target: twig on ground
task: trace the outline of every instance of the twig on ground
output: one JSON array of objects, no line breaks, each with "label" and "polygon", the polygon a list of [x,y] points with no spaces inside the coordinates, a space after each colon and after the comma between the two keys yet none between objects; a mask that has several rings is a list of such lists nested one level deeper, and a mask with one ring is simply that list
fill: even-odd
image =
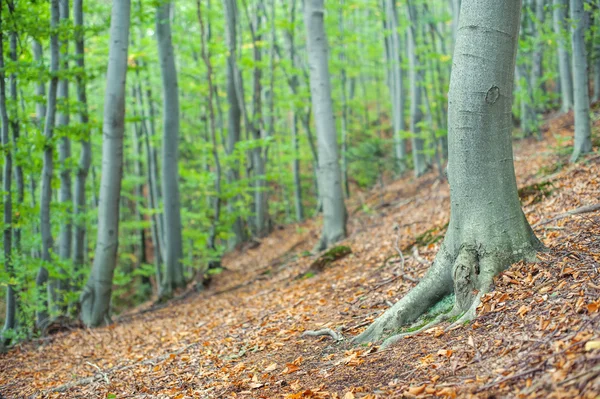
[{"label": "twig on ground", "polygon": [[304,332],[301,336],[303,337],[308,336],[312,337],[325,336],[329,336],[335,341],[340,341],[344,339],[344,338],[341,333],[339,333],[329,328],[323,328],[325,329],[317,330],[309,330]]},{"label": "twig on ground", "polygon": [[401,265],[400,267],[403,272],[404,270],[405,260],[402,252],[400,248],[399,249],[400,232],[400,228],[398,224],[394,224],[394,229],[396,232],[395,248],[399,255],[401,259]]},{"label": "twig on ground", "polygon": [[559,215],[553,218],[544,220],[534,225],[533,228],[536,228],[571,216],[594,212],[600,209],[600,203],[596,204],[590,205],[580,207],[575,209]]},{"label": "twig on ground", "polygon": [[413,258],[419,263],[426,266],[429,266],[430,264],[427,260],[420,256],[417,246],[413,246],[412,253]]},{"label": "twig on ground", "polygon": [[103,372],[99,366],[95,364],[88,361],[85,363],[97,369],[99,374],[101,375],[107,384],[110,384],[110,381],[106,373]]}]

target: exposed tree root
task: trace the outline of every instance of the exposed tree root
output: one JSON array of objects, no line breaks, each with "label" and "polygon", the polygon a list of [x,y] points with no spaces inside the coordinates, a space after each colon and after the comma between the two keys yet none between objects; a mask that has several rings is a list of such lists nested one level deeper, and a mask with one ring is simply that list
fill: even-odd
[{"label": "exposed tree root", "polygon": [[[493,247],[487,250],[480,245],[468,244],[463,243],[455,252],[448,250],[448,246],[456,248],[451,233],[442,246],[431,268],[421,282],[399,301],[389,309],[361,334],[353,340],[358,343],[374,342],[385,339],[380,347],[384,348],[405,337],[417,334],[429,329],[442,322],[458,317],[447,330],[452,329],[474,319],[482,297],[492,289],[494,276],[504,270],[512,263],[520,259],[532,260],[536,252],[544,248],[533,234],[530,228],[526,224],[529,241],[520,247],[510,249]],[[404,327],[415,321],[445,296],[454,292],[456,302],[450,312],[436,316],[433,320],[413,331],[397,333]]]},{"label": "exposed tree root", "polygon": [[328,328],[324,328],[326,329],[316,330],[309,330],[304,332],[301,336],[303,337],[307,336],[314,337],[325,336],[329,336],[335,341],[342,341],[344,338],[342,334]]}]

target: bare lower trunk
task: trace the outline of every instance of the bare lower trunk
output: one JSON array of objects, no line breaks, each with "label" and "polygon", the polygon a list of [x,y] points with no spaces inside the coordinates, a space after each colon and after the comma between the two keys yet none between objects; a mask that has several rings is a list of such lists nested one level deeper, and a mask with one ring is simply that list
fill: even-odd
[{"label": "bare lower trunk", "polygon": [[[520,1],[508,0],[464,0],[454,55],[449,95],[449,155],[448,174],[451,191],[451,216],[447,234],[432,267],[418,285],[379,318],[364,332],[355,339],[359,342],[375,341],[398,332],[402,326],[415,320],[443,297],[453,292],[456,300],[452,315],[465,315],[467,320],[475,316],[475,310],[482,295],[489,291],[494,276],[514,262],[523,259],[534,259],[536,251],[542,248],[529,225],[520,206],[512,158],[511,129],[511,114],[515,59],[518,40]],[[396,338],[392,337],[386,343],[393,342]]]},{"label": "bare lower trunk", "polygon": [[125,90],[129,37],[130,11],[130,0],[115,0],[112,8],[108,68],[107,72],[104,110],[101,187],[98,214],[98,229],[96,249],[92,269],[87,283],[80,296],[82,321],[87,326],[96,326],[110,322],[110,306],[112,290],[112,282],[117,258],[119,227],[119,216],[121,183],[123,168],[123,144],[125,109]]}]

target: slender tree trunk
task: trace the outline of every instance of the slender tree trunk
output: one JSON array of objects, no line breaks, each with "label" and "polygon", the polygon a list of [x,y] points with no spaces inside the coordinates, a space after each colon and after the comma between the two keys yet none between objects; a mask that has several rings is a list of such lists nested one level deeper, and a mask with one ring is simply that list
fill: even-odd
[{"label": "slender tree trunk", "polygon": [[[431,268],[417,286],[373,323],[368,329],[355,339],[360,342],[379,340],[417,318],[438,301],[454,291],[456,305],[447,317],[464,315],[455,323],[460,324],[473,318],[481,297],[491,289],[494,276],[515,262],[523,259],[534,260],[536,252],[542,248],[528,223],[520,206],[513,163],[505,161],[513,159],[511,139],[511,109],[521,4],[520,0],[463,0],[460,24],[454,55],[449,94],[449,154],[448,175],[451,188],[451,212],[450,223],[443,243]],[[388,338],[384,346],[398,339],[403,335]]]},{"label": "slender tree trunk", "polygon": [[91,153],[89,117],[88,110],[85,79],[84,40],[83,5],[83,0],[74,0],[73,6],[75,33],[75,48],[76,62],[79,72],[76,76],[77,90],[77,97],[79,104],[79,119],[84,132],[83,139],[80,141],[81,149],[75,182],[75,193],[74,197],[75,213],[75,227],[73,251],[73,260],[74,264],[77,269],[81,268],[85,262],[86,244],[86,224],[85,220],[86,208],[86,182],[90,167],[92,154]]},{"label": "slender tree trunk", "polygon": [[[219,224],[221,209],[221,188],[222,170],[220,160],[218,153],[218,144],[216,136],[216,129],[215,114],[213,104],[213,95],[214,91],[212,63],[207,48],[207,38],[208,32],[205,31],[202,13],[201,0],[197,0],[197,11],[201,32],[201,52],[206,68],[206,75],[209,88],[209,94],[207,103],[209,114],[209,125],[211,145],[211,151],[215,165],[215,196],[212,201],[213,207],[213,221],[210,229],[207,246],[209,250],[216,252],[216,243],[217,229]],[[216,268],[220,266],[220,259],[212,259],[209,263],[208,268]]]},{"label": "slender tree trunk", "polygon": [[[533,46],[531,76],[530,80],[532,93],[534,100],[533,106],[536,120],[538,119],[538,115],[544,111],[543,107],[544,105],[541,99],[544,89],[544,85],[542,81],[543,69],[543,53],[544,43],[542,39],[542,31],[544,27],[545,17],[544,6],[545,0],[533,0],[532,6],[535,12],[535,23],[533,31],[535,33],[533,38],[534,42]],[[542,129],[537,129],[538,138],[541,139]]]},{"label": "slender tree trunk", "polygon": [[117,258],[119,227],[119,215],[121,184],[123,165],[123,145],[125,110],[125,90],[129,37],[130,15],[130,0],[114,0],[111,17],[109,56],[105,95],[103,132],[102,167],[96,251],[90,277],[80,296],[82,321],[87,326],[97,326],[110,321],[110,306],[112,290],[112,282]]},{"label": "slender tree trunk", "polygon": [[591,137],[590,107],[588,81],[588,72],[585,43],[585,35],[584,0],[570,0],[570,17],[572,21],[572,27],[571,31],[572,35],[573,71],[574,95],[574,108],[575,130],[574,150],[571,159],[573,163],[583,154],[590,152],[592,148]]},{"label": "slender tree trunk", "polygon": [[558,59],[561,92],[562,112],[568,112],[573,106],[573,82],[571,68],[571,56],[567,39],[569,30],[567,25],[568,5],[568,0],[553,0],[553,16],[554,30],[557,37],[558,51],[557,55]]},{"label": "slender tree trunk", "polygon": [[312,103],[317,131],[319,159],[319,190],[323,204],[324,222],[322,236],[318,248],[324,249],[346,237],[346,223],[347,213],[344,203],[336,133],[331,94],[331,87],[328,60],[329,51],[324,26],[324,0],[306,0],[304,5],[305,21],[307,36],[308,57],[310,68],[310,83]]},{"label": "slender tree trunk", "polygon": [[[58,35],[56,32],[59,22],[59,0],[51,0],[51,27],[54,31],[50,36],[50,66],[51,78],[48,91],[47,102],[46,119],[44,129],[45,146],[43,156],[43,162],[42,179],[40,192],[41,196],[40,203],[40,222],[42,241],[42,261],[46,264],[52,262],[51,252],[53,244],[50,215],[50,206],[52,194],[51,182],[53,175],[53,154],[54,150],[51,142],[54,134],[56,111],[56,101],[58,81],[57,75],[59,67],[59,48]],[[44,309],[38,311],[38,316],[37,320],[39,329],[43,329],[48,322],[48,315]],[[36,284],[45,282],[48,277],[48,273],[43,265],[36,280]]]},{"label": "slender tree trunk", "polygon": [[178,168],[179,152],[179,95],[177,73],[175,65],[174,53],[170,23],[169,19],[172,2],[166,2],[157,8],[156,33],[158,43],[163,89],[163,153],[162,172],[164,196],[165,250],[165,272],[161,286],[163,296],[170,296],[174,290],[185,285],[185,280],[181,261],[183,256],[182,241],[182,231],[179,186],[179,172]]},{"label": "slender tree trunk", "polygon": [[[300,155],[298,129],[298,110],[296,105],[292,103],[292,114],[290,118],[291,136],[294,155],[292,162],[292,167],[294,186],[294,194],[296,215],[296,219],[299,223],[304,220],[304,208],[302,200],[302,190],[300,166]],[[293,69],[296,64],[295,60],[296,56],[295,41],[296,17],[296,0],[291,0],[290,6],[290,25],[286,32],[285,39],[286,39],[291,65]],[[297,95],[296,88],[298,84],[298,77],[295,75],[287,80],[293,95]],[[274,50],[277,51],[277,46]]]},{"label": "slender tree trunk", "polygon": [[422,93],[423,75],[420,69],[421,67],[417,47],[417,31],[415,26],[418,22],[418,17],[416,8],[413,4],[409,4],[408,6],[411,23],[411,27],[408,32],[409,37],[408,54],[410,81],[411,103],[410,112],[411,116],[410,125],[410,130],[412,137],[412,149],[414,169],[414,173],[417,178],[426,172],[427,167],[427,163],[424,152],[425,148],[424,144],[424,140],[421,136],[421,129],[420,125],[423,119],[423,113],[421,109],[422,103]]},{"label": "slender tree trunk", "polygon": [[[18,255],[21,253],[21,229],[19,226],[19,222],[21,211],[20,207],[22,207],[24,202],[24,179],[23,168],[17,155],[18,145],[20,133],[20,124],[18,112],[18,104],[17,75],[14,71],[10,76],[9,82],[10,88],[10,96],[12,100],[14,108],[14,114],[10,121],[10,129],[12,132],[14,158],[15,162],[14,175],[15,179],[17,196],[16,200],[17,204],[17,211],[15,214],[14,240],[14,247]],[[10,35],[10,57],[12,62],[16,64],[18,60],[17,49],[17,40],[18,42],[17,32],[13,31]]]},{"label": "slender tree trunk", "polygon": [[[61,132],[58,148],[60,167],[60,187],[58,195],[60,204],[64,207],[66,213],[62,219],[60,225],[58,252],[59,258],[63,261],[71,260],[72,238],[71,208],[72,200],[71,170],[68,164],[71,157],[71,143],[67,133]],[[68,72],[69,40],[65,39],[59,43],[61,63],[60,67],[63,77],[59,80],[57,90],[57,99],[58,105],[56,126],[59,131],[66,129],[70,125],[69,105],[69,79],[64,75]],[[52,308],[57,312],[64,311],[64,294],[68,289],[68,277],[65,271],[61,269],[61,278],[50,280],[50,298]],[[70,19],[69,0],[59,0],[60,25],[66,25]]]},{"label": "slender tree trunk", "polygon": [[[237,27],[238,21],[237,0],[223,0],[226,19],[226,37],[229,53],[227,57],[227,96],[229,104],[227,144],[226,149],[227,155],[232,155],[239,140],[241,135],[241,112],[239,95],[236,82],[237,66]],[[242,242],[244,237],[242,222],[240,218],[236,217],[232,228],[234,236],[230,242],[230,246],[232,247]],[[239,179],[238,163],[234,162],[227,172],[227,180],[230,185]],[[235,213],[234,201],[230,200],[227,204],[229,213]]]},{"label": "slender tree trunk", "polygon": [[401,43],[400,35],[398,31],[399,27],[397,10],[395,0],[384,0],[386,19],[386,25],[390,31],[388,40],[389,46],[390,89],[392,100],[392,122],[394,130],[394,144],[397,172],[400,173],[404,172],[406,168],[405,160],[406,156],[406,143],[403,136],[406,129],[404,117],[405,100],[404,95],[404,88],[402,68]]},{"label": "slender tree trunk", "polygon": [[[13,222],[12,217],[12,156],[9,146],[9,122],[7,108],[4,53],[4,29],[0,29],[0,107],[1,129],[1,142],[4,154],[2,185],[3,183],[3,248],[4,268],[8,275],[12,276],[12,226]],[[0,347],[8,343],[6,335],[8,332],[16,327],[16,299],[14,287],[8,283],[6,294],[6,309],[5,322],[0,339]],[[0,1],[0,24],[2,20],[3,1]]]}]

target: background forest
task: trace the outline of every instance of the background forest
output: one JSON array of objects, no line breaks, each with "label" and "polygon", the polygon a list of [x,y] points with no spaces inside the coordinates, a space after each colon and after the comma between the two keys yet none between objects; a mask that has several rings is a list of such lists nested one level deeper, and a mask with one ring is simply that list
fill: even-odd
[{"label": "background forest", "polygon": [[[152,298],[166,301],[192,281],[199,289],[221,270],[220,260],[225,252],[254,247],[278,227],[320,214],[326,187],[318,185],[319,156],[323,156],[311,106],[310,71],[303,1],[297,0],[224,0],[165,2],[161,0],[132,0],[130,11],[130,32],[116,22],[113,34],[108,31],[121,2],[69,0],[3,0],[1,4],[0,71],[3,143],[4,245],[0,282],[6,289],[3,340],[28,338],[47,332],[52,322],[77,318],[86,297],[85,282],[104,278],[90,273],[92,262],[99,262],[98,237],[118,238],[118,255],[114,276],[110,275],[105,306],[115,313]],[[407,173],[420,176],[431,168],[444,180],[447,155],[447,98],[454,41],[457,33],[460,1],[339,0],[325,3],[324,25],[329,47],[329,68],[342,187],[345,199]],[[540,137],[545,113],[572,110],[575,95],[591,81],[592,102],[600,98],[600,13],[595,2],[562,1],[526,0],[523,4],[513,108],[515,138]],[[123,148],[102,151],[107,109],[117,100],[109,88],[123,77],[110,71],[109,49],[120,33],[128,45]],[[102,167],[123,151],[122,180],[118,215],[99,212]],[[108,321],[107,314],[84,315],[83,323],[94,326]],[[573,159],[592,148],[587,143],[576,142]],[[589,142],[589,106],[576,109],[587,118]],[[585,41],[577,47],[576,31],[585,32]],[[118,218],[118,237],[107,223]],[[573,7],[581,7],[581,18],[573,19]],[[122,175],[114,164],[112,178]]]}]

